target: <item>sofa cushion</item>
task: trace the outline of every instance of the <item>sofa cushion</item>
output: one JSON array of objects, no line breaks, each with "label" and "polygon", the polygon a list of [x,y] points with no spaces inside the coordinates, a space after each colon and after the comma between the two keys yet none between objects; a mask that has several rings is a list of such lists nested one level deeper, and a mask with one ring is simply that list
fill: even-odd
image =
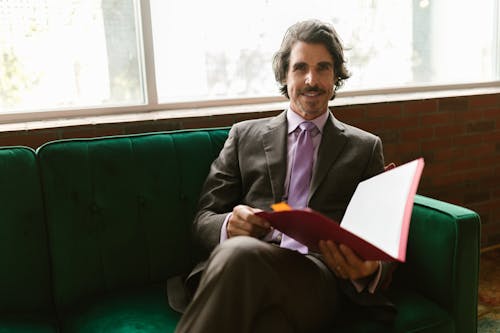
[{"label": "sofa cushion", "polygon": [[163,287],[159,286],[152,286],[152,287],[113,293],[99,298],[90,303],[76,307],[63,319],[62,328],[62,333],[120,333],[124,332],[131,333],[165,333],[174,332],[178,319],[179,321],[180,315],[169,308]]},{"label": "sofa cushion", "polygon": [[44,316],[36,315],[7,315],[3,316],[0,316],[0,333],[53,333],[59,332],[56,322],[55,317]]},{"label": "sofa cushion", "polygon": [[13,315],[28,317],[32,314],[49,315],[53,313],[53,303],[51,295],[50,264],[47,246],[47,237],[45,225],[41,188],[35,154],[32,149],[24,147],[0,148],[0,274],[0,331],[10,325],[17,325]]},{"label": "sofa cushion", "polygon": [[217,155],[227,136],[227,130],[185,131],[89,139],[63,140],[49,143],[39,148],[38,153],[45,200],[50,249],[53,254],[52,259],[55,304],[64,316],[65,309],[86,299],[90,300],[99,295],[112,291],[164,281],[169,277],[188,271],[192,265],[191,226],[202,184],[212,161]]}]

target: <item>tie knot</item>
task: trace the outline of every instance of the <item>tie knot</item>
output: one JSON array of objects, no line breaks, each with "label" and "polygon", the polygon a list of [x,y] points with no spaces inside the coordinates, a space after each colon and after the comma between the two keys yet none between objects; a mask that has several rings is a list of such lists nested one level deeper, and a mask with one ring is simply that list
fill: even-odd
[{"label": "tie knot", "polygon": [[305,131],[310,132],[308,133],[312,136],[318,135],[319,131],[317,127],[314,123],[307,121],[299,124],[299,129],[300,127],[301,131]]}]

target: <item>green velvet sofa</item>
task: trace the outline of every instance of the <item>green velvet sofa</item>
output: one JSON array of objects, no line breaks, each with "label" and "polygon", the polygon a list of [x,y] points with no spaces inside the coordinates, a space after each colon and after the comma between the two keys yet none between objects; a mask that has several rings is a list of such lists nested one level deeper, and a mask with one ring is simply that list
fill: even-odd
[{"label": "green velvet sofa", "polygon": [[[107,332],[173,332],[180,315],[168,307],[165,283],[168,277],[189,271],[197,255],[190,238],[190,225],[195,211],[200,189],[212,161],[218,154],[229,132],[225,128],[87,139],[60,140],[43,145],[35,151],[25,147],[0,147],[0,332]],[[335,332],[475,332],[476,328],[480,222],[477,214],[467,209],[418,195],[414,205],[408,246],[407,263],[396,269],[391,297],[399,310],[394,326],[388,327],[375,322],[355,320],[339,328]]]}]

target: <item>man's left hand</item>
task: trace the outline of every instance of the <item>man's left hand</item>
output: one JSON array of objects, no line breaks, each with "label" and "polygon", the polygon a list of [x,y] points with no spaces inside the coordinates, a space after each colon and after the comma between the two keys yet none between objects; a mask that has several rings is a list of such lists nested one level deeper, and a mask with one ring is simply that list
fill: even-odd
[{"label": "man's left hand", "polygon": [[379,266],[379,261],[364,261],[358,256],[348,247],[342,244],[337,244],[331,240],[325,241],[319,241],[319,247],[326,263],[333,272],[339,277],[343,279],[358,280],[369,276],[375,273]]}]

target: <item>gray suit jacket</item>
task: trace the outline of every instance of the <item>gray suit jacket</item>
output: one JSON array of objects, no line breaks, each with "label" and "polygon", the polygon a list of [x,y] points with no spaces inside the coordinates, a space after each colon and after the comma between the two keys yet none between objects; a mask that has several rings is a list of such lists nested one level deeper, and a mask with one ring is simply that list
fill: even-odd
[{"label": "gray suit jacket", "polygon": [[[199,211],[194,219],[193,230],[195,239],[208,254],[219,244],[221,227],[228,213],[239,203],[266,210],[270,210],[270,205],[283,200],[287,161],[287,126],[286,111],[275,117],[245,121],[234,125],[219,156],[213,163],[203,188],[199,204]],[[337,221],[341,221],[349,201],[358,183],[383,171],[384,163],[381,140],[374,135],[338,121],[331,113],[324,128],[313,175],[308,203],[309,207],[322,213]],[[206,266],[203,261],[195,267],[190,276],[196,275]],[[383,278],[380,285],[386,282],[383,268]]]},{"label": "gray suit jacket", "polygon": [[[194,235],[207,251],[211,251],[219,242],[220,229],[227,214],[239,203],[266,210],[270,210],[270,205],[283,200],[287,155],[287,128],[286,111],[275,117],[242,122],[234,125],[219,156],[212,165],[200,199],[200,208],[194,222]],[[318,211],[337,221],[341,220],[350,199],[358,183],[385,170],[381,142],[379,138],[371,134],[341,122],[331,115],[325,125],[311,184],[309,207]]]}]

